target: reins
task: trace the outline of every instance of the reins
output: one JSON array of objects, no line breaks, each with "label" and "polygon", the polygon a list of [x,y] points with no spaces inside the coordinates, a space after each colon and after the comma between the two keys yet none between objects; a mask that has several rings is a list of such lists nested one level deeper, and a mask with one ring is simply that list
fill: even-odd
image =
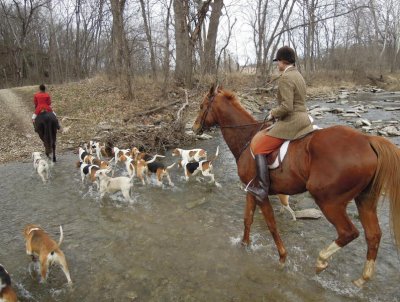
[{"label": "reins", "polygon": [[[238,154],[238,157],[236,161],[238,161],[240,158],[242,154],[249,146],[253,137],[254,137],[254,134],[252,134],[250,140],[247,141],[245,145],[241,148]],[[267,114],[262,122],[253,123],[253,125],[255,125],[261,123],[261,126],[254,132],[257,133],[262,130],[264,125],[267,120],[268,115]],[[245,126],[252,125],[250,124],[249,124]]]},{"label": "reins", "polygon": [[[254,133],[256,133],[263,129],[263,125],[264,127],[266,120],[267,122],[268,115],[266,115],[263,121],[258,121],[253,123],[238,125],[218,126],[222,129],[223,128],[242,128],[261,124],[257,131]],[[206,118],[208,114],[211,109],[211,105],[215,98],[218,93],[211,95],[210,97],[209,95],[209,99],[206,110],[204,112],[200,121],[200,129],[204,131],[204,123]],[[241,156],[241,155],[244,151],[249,146],[254,135],[255,134],[252,134],[250,140],[247,141],[245,145],[241,148],[238,155],[238,160]],[[275,82],[276,80],[276,79],[272,81],[270,82]]]},{"label": "reins", "polygon": [[264,124],[265,123],[265,119],[264,121],[259,121],[252,123],[240,125],[235,125],[221,126],[218,127],[222,128],[240,128],[245,127],[252,126],[260,124]]}]

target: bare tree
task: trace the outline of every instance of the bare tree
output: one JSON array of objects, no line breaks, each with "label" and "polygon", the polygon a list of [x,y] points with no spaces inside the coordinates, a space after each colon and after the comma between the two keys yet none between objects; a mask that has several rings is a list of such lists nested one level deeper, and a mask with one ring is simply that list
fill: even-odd
[{"label": "bare tree", "polygon": [[[149,45],[150,57],[152,74],[154,81],[157,77],[157,71],[155,55],[153,43],[152,39],[151,28],[150,28],[148,20],[150,19],[148,16],[148,10],[146,10],[146,6],[144,2],[144,0],[140,0],[141,9],[142,11],[142,15],[144,24],[145,34],[146,32],[147,41]],[[148,3],[147,1],[147,5],[148,7]]]},{"label": "bare tree", "polygon": [[202,68],[205,73],[214,74],[216,71],[216,44],[220,19],[222,13],[222,9],[224,5],[223,0],[215,0],[211,5],[212,10],[208,29],[207,36],[204,46],[204,61],[202,64]]},{"label": "bare tree", "polygon": [[112,29],[113,59],[114,74],[119,75],[119,76],[123,75],[125,79],[128,97],[128,99],[133,100],[133,95],[132,84],[130,74],[130,60],[128,46],[126,39],[124,28],[124,21],[123,16],[126,0],[110,0],[111,4],[111,8],[113,17]]},{"label": "bare tree", "polygon": [[176,62],[175,75],[176,79],[187,87],[192,87],[192,80],[194,48],[201,32],[202,26],[209,8],[210,2],[213,0],[202,1],[195,14],[191,15],[190,13],[194,6],[190,6],[190,1],[184,0],[174,0],[173,4],[175,16],[175,29],[176,51]]}]

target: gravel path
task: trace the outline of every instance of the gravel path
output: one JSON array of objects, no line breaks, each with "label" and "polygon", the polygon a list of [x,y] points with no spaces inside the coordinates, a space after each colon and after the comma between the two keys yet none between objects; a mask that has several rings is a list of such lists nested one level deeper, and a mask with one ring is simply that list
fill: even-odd
[{"label": "gravel path", "polygon": [[0,135],[1,139],[0,150],[0,164],[12,160],[17,160],[30,161],[31,153],[35,151],[43,151],[44,149],[42,144],[39,138],[34,131],[31,119],[32,113],[32,109],[27,107],[23,100],[10,89],[2,89],[0,92],[0,107],[2,112],[0,114]]}]

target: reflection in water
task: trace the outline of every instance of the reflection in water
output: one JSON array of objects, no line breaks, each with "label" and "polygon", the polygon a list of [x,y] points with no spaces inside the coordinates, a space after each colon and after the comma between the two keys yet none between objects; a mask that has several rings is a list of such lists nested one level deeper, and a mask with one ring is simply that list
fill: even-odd
[{"label": "reflection in water", "polygon": [[[400,291],[398,285],[400,264],[389,233],[387,202],[381,205],[379,212],[383,234],[375,278],[361,290],[352,285],[351,280],[360,277],[367,249],[363,235],[335,255],[326,271],[316,277],[314,265],[319,251],[335,238],[337,232],[325,219],[292,221],[288,212],[280,212],[279,200],[273,199],[278,226],[288,251],[287,265],[282,270],[278,264],[278,253],[261,214],[256,213],[251,235],[252,245],[244,249],[240,244],[243,228],[244,193],[239,183],[234,159],[217,131],[217,139],[197,144],[213,153],[218,144],[221,153],[215,164],[215,178],[223,187],[219,188],[194,181],[187,183],[182,179],[183,171],[175,168],[170,172],[175,187],[144,186],[135,181],[133,196],[136,202],[132,204],[125,203],[120,195],[113,195],[100,200],[96,191],[80,183],[79,172],[74,165],[78,156],[69,153],[59,156],[59,161],[52,169],[50,184],[43,185],[29,163],[13,163],[0,166],[1,179],[0,186],[2,209],[0,213],[1,228],[0,237],[0,262],[9,270],[21,301],[295,301],[399,301]],[[66,285],[64,275],[58,267],[52,267],[47,284],[38,284],[38,275],[29,273],[29,259],[25,254],[22,230],[26,223],[38,223],[58,240],[58,226],[63,225],[64,237],[62,248],[66,255],[74,285],[70,290]],[[295,210],[315,206],[306,193],[291,198]],[[348,211],[358,229],[362,231],[355,206],[351,202]],[[346,122],[333,115],[327,115],[320,125]],[[169,156],[164,161],[169,164],[175,159]]]}]

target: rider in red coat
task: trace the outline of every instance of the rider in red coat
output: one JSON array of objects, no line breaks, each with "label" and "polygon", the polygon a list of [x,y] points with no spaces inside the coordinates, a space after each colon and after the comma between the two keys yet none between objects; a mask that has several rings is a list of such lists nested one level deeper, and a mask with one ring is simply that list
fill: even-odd
[{"label": "rider in red coat", "polygon": [[[37,115],[44,111],[51,112],[55,115],[55,114],[52,109],[51,104],[51,99],[50,95],[46,92],[46,88],[44,84],[41,84],[39,87],[40,91],[35,94],[34,97],[35,112],[32,116],[32,123],[33,121],[35,127],[35,120]],[[59,123],[58,125],[58,129],[60,129]],[[36,131],[36,126],[35,129]]]},{"label": "rider in red coat", "polygon": [[43,111],[44,110],[48,112],[52,112],[53,111],[51,107],[51,99],[50,95],[46,92],[45,91],[45,87],[44,85],[40,85],[40,92],[38,92],[34,95],[35,113],[37,115]]}]

